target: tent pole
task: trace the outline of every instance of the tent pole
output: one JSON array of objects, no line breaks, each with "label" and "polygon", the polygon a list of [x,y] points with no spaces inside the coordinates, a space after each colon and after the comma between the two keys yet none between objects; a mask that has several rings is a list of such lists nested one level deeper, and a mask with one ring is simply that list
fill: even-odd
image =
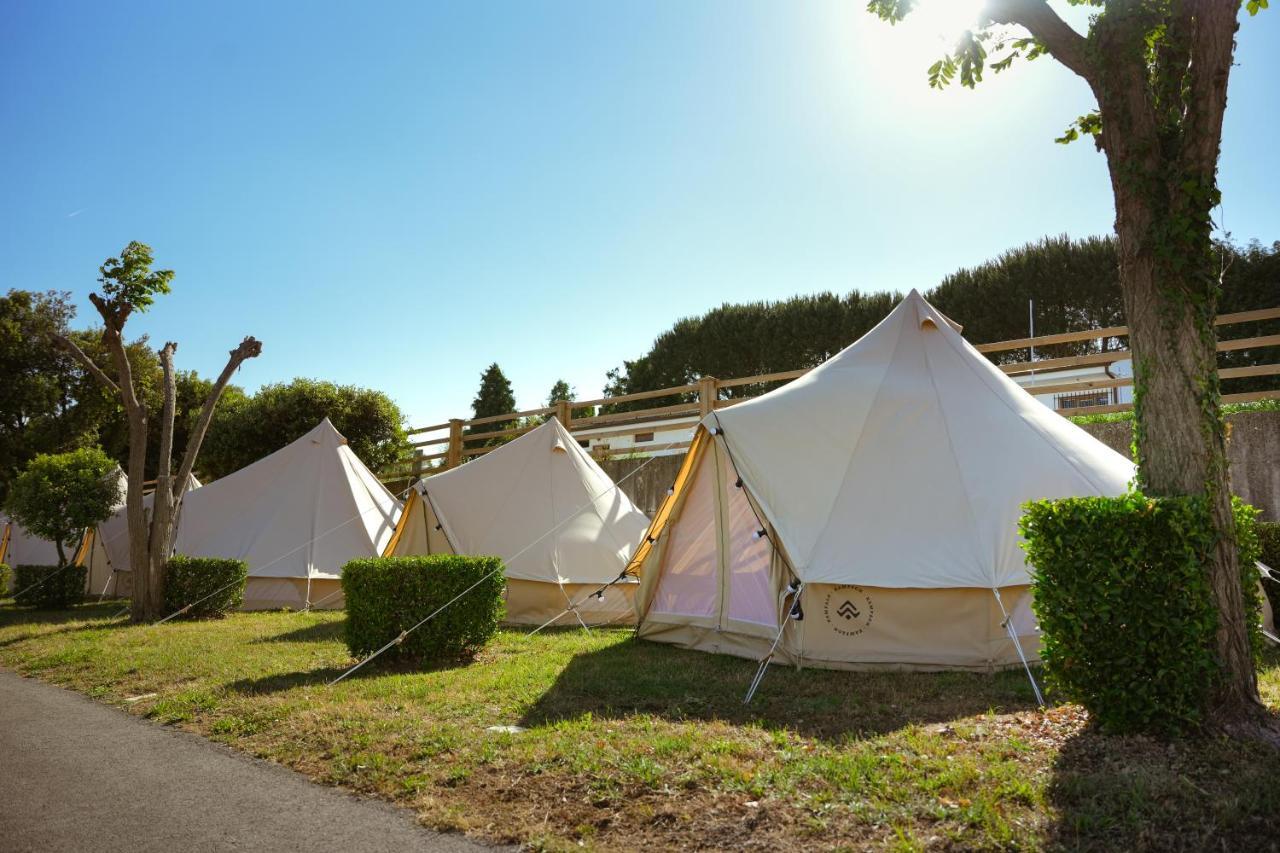
[{"label": "tent pole", "polygon": [[745,705],[751,702],[759,687],[770,663],[779,645],[786,627],[796,611],[804,585],[802,582],[796,589],[792,601],[792,606],[788,608],[773,642],[767,654],[762,659],[742,703]]},{"label": "tent pole", "polygon": [[1039,707],[1043,709],[1046,706],[1039,687],[1033,675],[1016,631],[1011,622],[1011,617],[1005,608],[998,588],[993,587],[993,593],[1004,617],[1002,624],[1014,644],[1034,692]]}]

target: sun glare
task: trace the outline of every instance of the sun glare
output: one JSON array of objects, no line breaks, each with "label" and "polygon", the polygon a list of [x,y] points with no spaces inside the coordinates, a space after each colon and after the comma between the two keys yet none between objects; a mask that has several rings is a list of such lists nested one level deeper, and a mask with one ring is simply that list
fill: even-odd
[{"label": "sun glare", "polygon": [[921,29],[947,43],[954,42],[965,30],[976,28],[986,0],[920,0],[912,15],[917,17]]}]

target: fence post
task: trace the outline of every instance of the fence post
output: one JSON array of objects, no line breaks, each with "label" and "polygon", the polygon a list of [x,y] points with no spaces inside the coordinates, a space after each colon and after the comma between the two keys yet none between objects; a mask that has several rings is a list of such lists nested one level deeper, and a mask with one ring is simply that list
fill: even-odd
[{"label": "fence post", "polygon": [[572,408],[571,401],[565,400],[558,400],[554,402],[555,411],[555,416],[562,426],[567,430],[571,430],[572,414]]},{"label": "fence post", "polygon": [[463,420],[454,418],[449,420],[449,439],[445,462],[445,469],[456,467],[462,463],[463,437]]},{"label": "fence post", "polygon": [[416,481],[421,478],[424,469],[423,456],[423,450],[420,448],[414,450],[412,472],[412,480]]},{"label": "fence post", "polygon": [[712,376],[705,376],[700,378],[698,384],[699,417],[704,418],[715,410],[715,402],[718,397],[718,380]]}]

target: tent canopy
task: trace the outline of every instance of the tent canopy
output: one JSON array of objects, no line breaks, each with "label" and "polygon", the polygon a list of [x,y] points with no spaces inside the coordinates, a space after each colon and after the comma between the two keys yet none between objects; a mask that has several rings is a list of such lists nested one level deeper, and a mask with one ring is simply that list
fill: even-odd
[{"label": "tent canopy", "polygon": [[460,467],[430,477],[421,488],[452,549],[461,554],[496,555],[505,559],[508,579],[563,583],[607,583],[620,575],[650,523],[554,417],[524,435]]},{"label": "tent canopy", "polygon": [[345,439],[326,418],[307,434],[278,451],[238,471],[189,493],[184,500],[176,539],[176,553],[193,556],[242,558],[249,564],[249,578],[339,578],[342,566],[352,558],[378,556],[391,535],[400,504],[348,447]]},{"label": "tent canopy", "polygon": [[1135,472],[1130,462],[1034,399],[964,340],[949,321],[913,290],[889,316],[863,337],[810,373],[775,391],[708,416],[703,425],[721,430],[735,467],[780,538],[798,578],[807,582],[872,584],[887,587],[1000,587],[1030,582],[1016,531],[1021,504],[1028,500],[1079,495],[1117,494],[1125,491]]}]

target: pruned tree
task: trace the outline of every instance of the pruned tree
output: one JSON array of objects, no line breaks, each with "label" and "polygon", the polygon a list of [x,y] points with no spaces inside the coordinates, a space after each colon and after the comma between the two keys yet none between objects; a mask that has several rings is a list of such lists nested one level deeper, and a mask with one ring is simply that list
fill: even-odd
[{"label": "pruned tree", "polygon": [[[929,69],[929,84],[940,89],[956,78],[970,88],[982,80],[984,69],[1003,72],[1017,60],[1049,55],[1086,82],[1098,108],[1075,121],[1058,141],[1066,143],[1088,135],[1106,156],[1115,203],[1119,273],[1135,373],[1135,422],[1140,485],[1147,494],[1206,496],[1218,544],[1208,571],[1218,613],[1216,651],[1222,671],[1212,712],[1216,722],[1228,728],[1255,721],[1262,710],[1248,635],[1237,554],[1220,399],[1214,320],[1221,286],[1221,265],[1214,252],[1212,212],[1220,199],[1216,173],[1240,7],[1255,15],[1268,0],[1081,0],[1069,2],[1094,7],[1086,35],[1069,26],[1044,0],[989,0],[977,27],[965,33],[952,50]],[[872,0],[867,10],[893,23],[911,12],[915,0]]]},{"label": "pruned tree", "polygon": [[125,342],[124,327],[133,311],[146,312],[157,294],[168,294],[174,273],[170,270],[152,270],[153,256],[150,246],[134,241],[126,246],[119,258],[109,258],[100,268],[101,293],[91,293],[89,299],[103,319],[102,342],[110,355],[117,376],[114,380],[67,335],[56,334],[53,339],[76,358],[101,384],[118,396],[127,416],[129,428],[128,488],[126,502],[133,579],[132,620],[151,621],[163,616],[165,576],[175,533],[174,522],[193,468],[216,405],[234,372],[245,360],[259,356],[263,345],[253,337],[246,337],[231,353],[226,365],[206,396],[199,416],[189,436],[180,465],[174,473],[172,461],[177,385],[174,360],[177,344],[169,341],[157,351],[162,369],[162,407],[153,505],[149,519],[144,508],[143,495],[148,449],[149,417],[147,408],[140,400]]}]

